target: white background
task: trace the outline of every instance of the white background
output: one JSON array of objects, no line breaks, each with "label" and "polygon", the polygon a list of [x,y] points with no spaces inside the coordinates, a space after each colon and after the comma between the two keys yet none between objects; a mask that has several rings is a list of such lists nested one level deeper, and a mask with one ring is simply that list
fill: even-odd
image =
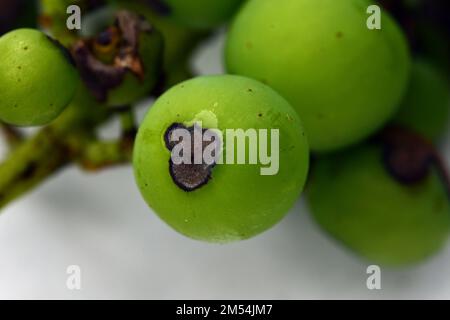
[{"label": "white background", "polygon": [[[368,263],[357,258],[323,234],[311,219],[301,200],[283,221],[269,232],[248,241],[226,245],[205,244],[185,238],[171,230],[150,211],[142,199],[135,185],[131,167],[123,167],[94,174],[85,174],[74,168],[69,168],[45,183],[42,187],[5,209],[0,215],[0,298],[5,299],[112,299],[260,299],[309,299],[360,298],[364,299],[415,298],[450,299],[450,246],[430,261],[412,268],[395,270],[382,269],[382,291],[369,291],[366,286]],[[223,38],[218,38],[200,52],[194,64],[201,73],[218,73],[222,71],[220,61]],[[66,286],[66,270],[69,265],[80,265],[82,272],[82,291],[69,291]],[[104,132],[109,136],[118,126],[114,124]],[[445,146],[446,158],[450,159],[448,138]]]}]

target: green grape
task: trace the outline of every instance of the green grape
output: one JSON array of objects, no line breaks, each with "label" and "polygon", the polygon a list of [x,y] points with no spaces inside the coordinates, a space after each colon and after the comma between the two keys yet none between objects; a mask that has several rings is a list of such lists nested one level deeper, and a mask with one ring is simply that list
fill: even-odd
[{"label": "green grape", "polygon": [[382,126],[395,114],[407,84],[410,66],[410,58],[404,35],[390,17],[382,13],[382,30],[368,30],[367,24],[368,15],[366,11],[370,3],[365,0],[278,0],[275,6],[272,0],[249,0],[238,15],[229,32],[226,49],[226,60],[227,68],[230,73],[252,77],[269,85],[287,98],[302,118],[312,150],[318,152],[333,151],[359,142],[373,133]]},{"label": "green grape", "polygon": [[215,27],[227,21],[236,11],[242,2],[242,0],[217,0],[213,1],[209,0],[157,0],[167,5],[169,14],[173,19],[181,25],[193,28],[199,28],[201,29]]},{"label": "green grape", "polygon": [[402,106],[394,122],[401,125],[414,130],[419,133],[432,140],[436,140],[442,136],[445,132],[448,124],[449,118],[450,97],[448,83],[443,75],[433,66],[427,62],[419,60],[413,64],[411,80],[408,91],[402,103]]},{"label": "green grape", "polygon": [[[66,46],[72,45],[79,37],[79,30],[75,29],[70,29],[67,27],[67,23],[69,16],[67,10],[70,6],[75,5],[80,7],[83,21],[96,9],[100,8],[104,5],[103,0],[98,1],[86,0],[40,0],[40,9],[41,13],[40,18],[40,23],[42,28],[47,30],[57,39]],[[90,28],[83,24],[83,32]]]},{"label": "green grape", "polygon": [[[282,219],[298,197],[304,185],[307,173],[309,160],[308,146],[299,118],[288,102],[268,87],[254,80],[236,76],[225,75],[195,78],[182,83],[174,87],[161,96],[147,114],[139,130],[135,146],[133,161],[137,183],[146,202],[163,220],[180,233],[195,239],[211,242],[228,242],[250,238],[268,229]],[[191,128],[201,122],[202,128],[222,133],[217,140],[222,145],[224,157],[231,154],[232,146],[227,146],[227,129],[256,129],[279,129],[279,171],[272,175],[261,175],[261,166],[247,161],[243,164],[232,164],[228,161],[216,161],[214,165],[174,165],[167,138],[173,128],[182,127]],[[250,143],[246,143],[244,150],[248,160],[250,156]],[[275,146],[271,139],[268,144]]]},{"label": "green grape", "polygon": [[68,19],[67,9],[71,4],[79,5],[83,2],[80,0],[40,0],[40,6],[41,16],[40,23],[41,27],[45,29],[50,31],[53,37],[57,38],[60,42],[67,46],[72,44],[77,38],[77,30],[69,30],[66,25],[67,17]]},{"label": "green grape", "polygon": [[411,184],[401,184],[390,175],[383,164],[381,147],[376,146],[363,146],[347,152],[319,159],[313,168],[312,177],[307,192],[307,196],[313,216],[321,227],[346,246],[366,259],[384,265],[396,266],[417,263],[432,255],[446,243],[450,229],[450,208],[445,188],[436,172],[432,171],[417,183]]},{"label": "green grape", "polygon": [[73,55],[84,81],[99,101],[111,107],[121,107],[130,105],[150,95],[151,91],[156,87],[162,69],[163,39],[160,33],[145,19],[130,11],[121,10],[116,13],[116,17],[114,25],[107,28],[94,37],[82,39],[75,43],[72,49]]},{"label": "green grape", "polygon": [[70,102],[76,91],[79,81],[78,73],[72,63],[70,56],[63,47],[40,31],[29,29],[19,29],[6,34],[0,38],[0,119],[10,124],[20,126],[35,126],[47,124],[56,118]]}]

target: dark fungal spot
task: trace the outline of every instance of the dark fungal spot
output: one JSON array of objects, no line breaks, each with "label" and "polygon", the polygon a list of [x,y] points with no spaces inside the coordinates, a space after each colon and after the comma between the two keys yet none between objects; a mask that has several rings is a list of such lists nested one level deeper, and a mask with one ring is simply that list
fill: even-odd
[{"label": "dark fungal spot", "polygon": [[[196,137],[196,130],[200,130],[200,128],[195,126],[187,127],[180,123],[173,123],[166,131],[164,135],[165,144],[167,149],[172,152],[174,148],[178,145],[189,143],[191,154],[186,157],[190,159],[190,163],[174,163],[173,157],[170,158],[169,163],[169,172],[172,179],[177,186],[186,192],[191,192],[196,190],[207,184],[212,177],[212,170],[217,163],[207,164],[202,157],[201,163],[195,163],[195,153],[200,151],[203,156],[203,150],[210,145],[219,143],[219,137],[214,135],[212,141],[195,141]],[[177,129],[184,129],[190,138],[189,141],[183,141],[183,137],[176,141],[173,135]],[[200,139],[207,130],[207,129],[202,128],[200,132]],[[197,148],[201,145],[201,149]],[[215,156],[215,152],[213,152],[213,156]],[[184,153],[180,155],[184,157]]]},{"label": "dark fungal spot", "polygon": [[383,157],[385,165],[391,175],[395,177],[400,182],[404,184],[412,184],[420,182],[428,176],[432,161],[432,155],[425,149],[412,144],[408,144],[395,146],[388,144],[384,146]]},{"label": "dark fungal spot", "polygon": [[207,184],[211,177],[211,170],[210,166],[202,164],[201,165],[193,164],[184,164],[174,165],[170,160],[169,167],[169,171],[172,178],[174,182],[178,187],[187,192],[191,192],[196,190]]},{"label": "dark fungal spot", "polygon": [[383,164],[387,171],[395,180],[404,185],[413,186],[421,183],[428,177],[432,169],[435,169],[444,184],[449,196],[450,196],[450,179],[445,165],[440,155],[432,143],[428,141],[419,135],[406,129],[399,127],[390,127],[385,129],[379,137],[383,147]]},{"label": "dark fungal spot", "polygon": [[166,147],[169,151],[173,151],[172,150],[178,142],[174,141],[172,141],[171,137],[173,132],[177,129],[182,129],[186,127],[180,123],[174,123],[167,129],[164,135],[164,139]]},{"label": "dark fungal spot", "polygon": [[152,33],[154,30],[152,26],[140,16],[132,12],[123,10],[117,12],[114,24],[114,28],[118,30],[119,42],[118,48],[110,48],[117,51],[113,59],[113,63],[106,63],[100,60],[95,54],[91,48],[95,45],[101,45],[113,40],[112,33],[106,30],[104,34],[97,37],[80,40],[71,48],[71,52],[83,80],[86,85],[98,101],[102,102],[106,101],[110,91],[120,86],[129,72],[142,82],[145,78],[144,64],[139,53],[139,44],[142,33]]},{"label": "dark fungal spot", "polygon": [[336,38],[341,39],[339,38],[343,38],[343,33],[339,31],[339,32],[336,33]]},{"label": "dark fungal spot", "polygon": [[260,113],[259,112],[258,117],[262,117],[263,115],[264,114]]}]

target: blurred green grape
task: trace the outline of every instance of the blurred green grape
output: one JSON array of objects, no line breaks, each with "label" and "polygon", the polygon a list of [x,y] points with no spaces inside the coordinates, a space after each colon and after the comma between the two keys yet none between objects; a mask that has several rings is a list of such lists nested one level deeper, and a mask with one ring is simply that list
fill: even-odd
[{"label": "blurred green grape", "polygon": [[400,111],[394,122],[404,126],[413,130],[432,140],[437,140],[444,134],[448,126],[450,111],[450,99],[449,84],[446,79],[439,70],[428,62],[422,60],[418,60],[413,63],[412,75],[407,93],[403,100]]},{"label": "blurred green grape", "polygon": [[391,266],[398,266],[421,262],[434,254],[444,246],[448,238],[450,230],[450,207],[446,190],[439,176],[434,170],[424,179],[416,184],[408,185],[401,184],[388,173],[383,163],[382,149],[378,146],[362,146],[344,153],[320,158],[314,164],[307,192],[308,202],[314,218],[325,231],[352,251],[374,263]]}]

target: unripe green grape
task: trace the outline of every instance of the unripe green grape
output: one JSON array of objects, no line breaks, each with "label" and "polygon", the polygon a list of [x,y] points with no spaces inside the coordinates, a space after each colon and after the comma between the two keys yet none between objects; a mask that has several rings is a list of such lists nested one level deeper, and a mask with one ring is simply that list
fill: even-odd
[{"label": "unripe green grape", "polygon": [[[211,242],[228,242],[250,238],[270,228],[283,218],[300,194],[305,182],[309,160],[308,145],[299,118],[288,102],[270,88],[254,80],[236,76],[225,76],[196,77],[174,87],[161,96],[147,114],[139,130],[135,146],[133,161],[137,183],[146,202],[163,220],[180,233],[195,239]],[[187,128],[201,121],[203,129],[220,130],[226,140],[225,129],[268,129],[279,129],[279,172],[273,175],[261,175],[261,165],[249,164],[230,164],[226,162],[211,167],[207,177],[200,175],[200,179],[193,175],[188,175],[196,184],[192,189],[174,174],[176,168],[170,163],[171,155],[167,145],[167,132],[175,125],[183,125]],[[223,141],[224,153],[231,152],[226,150],[226,141]],[[250,148],[247,142],[245,151],[248,156]]]},{"label": "unripe green grape", "polygon": [[404,35],[390,17],[383,13],[381,18],[382,30],[369,30],[366,23],[369,16],[366,11],[371,2],[364,0],[280,0],[275,3],[271,0],[250,0],[241,10],[233,23],[228,37],[226,51],[226,64],[229,72],[254,78],[271,86],[286,98],[297,111],[303,121],[312,150],[318,152],[333,151],[359,142],[373,133],[382,126],[395,114],[407,84],[410,66],[410,58]]},{"label": "unripe green grape", "polygon": [[[41,28],[49,31],[51,35],[66,46],[72,45],[79,37],[78,33],[89,32],[90,27],[88,25],[84,25],[85,20],[92,12],[106,4],[104,1],[80,0],[39,0],[40,8],[40,19],[39,19]],[[74,5],[78,6],[81,11],[83,23],[82,30],[73,29],[69,29],[67,25],[68,19],[73,17],[73,13],[68,13],[67,11],[69,7]]]},{"label": "unripe green grape", "polygon": [[384,265],[395,266],[405,265],[419,262],[434,254],[446,243],[450,230],[450,207],[446,190],[437,173],[433,170],[421,181],[415,184],[407,185],[401,184],[388,173],[382,160],[382,149],[377,146],[362,146],[348,152],[322,158],[315,163],[307,191],[307,198],[314,217],[320,226],[340,242],[359,255],[373,262]]},{"label": "unripe green grape", "polygon": [[193,28],[198,28],[202,29],[215,27],[227,21],[235,12],[243,1],[241,0],[188,0],[190,1],[182,0],[157,0],[167,5],[169,14],[173,19],[181,25]]},{"label": "unripe green grape", "polygon": [[160,33],[147,21],[139,15],[130,11],[121,10],[116,13],[115,23],[95,36],[82,39],[76,42],[71,49],[78,68],[85,83],[98,100],[110,107],[121,107],[130,105],[150,95],[160,78],[162,66],[163,44],[163,39]]},{"label": "unripe green grape", "polygon": [[55,119],[71,101],[79,83],[79,77],[69,55],[64,48],[41,32],[33,29],[18,29],[2,36],[0,40],[0,119],[10,124],[20,126],[33,126],[44,125]]},{"label": "unripe green grape", "polygon": [[403,100],[401,108],[394,122],[401,125],[414,130],[431,140],[437,140],[444,134],[448,125],[450,106],[450,100],[449,85],[445,77],[432,65],[424,61],[419,60],[414,62],[409,87],[406,95]]},{"label": "unripe green grape", "polygon": [[67,12],[67,8],[71,5],[80,5],[82,1],[80,0],[40,0],[40,27],[51,32],[51,35],[56,38],[62,43],[67,46],[71,45],[77,38],[77,30],[69,30],[66,24],[68,16]]}]

